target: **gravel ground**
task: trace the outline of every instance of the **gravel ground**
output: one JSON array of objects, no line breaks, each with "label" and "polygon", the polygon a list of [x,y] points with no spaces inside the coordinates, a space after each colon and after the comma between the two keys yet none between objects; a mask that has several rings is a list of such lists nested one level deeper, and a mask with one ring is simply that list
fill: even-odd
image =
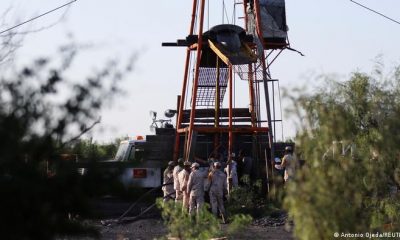
[{"label": "gravel ground", "polygon": [[142,219],[128,224],[124,224],[116,225],[109,227],[101,227],[101,231],[102,237],[101,239],[106,239],[129,240],[143,240],[161,238],[167,234],[167,230],[164,226],[162,220],[154,219]]},{"label": "gravel ground", "polygon": [[[145,216],[147,217],[133,222],[121,224],[105,224],[105,219],[88,220],[87,223],[99,229],[101,240],[144,240],[161,239],[166,236],[167,236],[168,232],[162,221],[160,214],[156,212],[150,212]],[[293,239],[291,231],[292,225],[288,223],[286,214],[283,212],[277,214],[273,217],[268,216],[256,220],[244,230],[229,239],[249,239],[253,240],[264,239],[280,240]],[[115,199],[109,200],[108,200],[97,203],[102,211],[102,215],[112,219],[121,215],[127,208],[130,204]],[[94,238],[84,237],[79,238],[60,238],[56,240],[91,240]],[[223,231],[229,226],[226,224],[220,224]],[[144,205],[140,207],[141,209]],[[133,216],[137,214],[136,212]]]},{"label": "gravel ground", "polygon": [[[100,240],[147,240],[160,239],[168,234],[167,230],[161,219],[142,219],[131,223],[107,226],[103,226],[98,220],[92,222],[91,224],[99,228],[101,236]],[[241,239],[245,240],[249,239],[254,240],[262,239],[281,240],[289,240],[293,239],[291,232],[287,230],[285,226],[261,226],[252,224],[235,236],[228,239]],[[92,240],[92,238],[69,238],[64,240]],[[223,230],[227,228],[227,225],[220,225]]]}]

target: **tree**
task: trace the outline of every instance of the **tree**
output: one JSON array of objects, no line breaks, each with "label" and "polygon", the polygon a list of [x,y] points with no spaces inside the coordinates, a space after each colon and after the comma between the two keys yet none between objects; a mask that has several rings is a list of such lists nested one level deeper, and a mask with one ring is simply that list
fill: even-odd
[{"label": "tree", "polygon": [[335,233],[359,233],[383,231],[388,228],[392,230],[400,230],[400,200],[398,192],[400,184],[400,124],[398,120],[400,116],[400,67],[396,68],[388,78],[384,77],[380,67],[377,67],[373,74],[368,74],[357,72],[353,73],[349,80],[343,82],[337,81],[328,82],[325,86],[311,94],[300,93],[298,97],[293,97],[294,109],[300,117],[303,131],[299,132],[296,141],[297,152],[306,162],[305,166],[298,170],[294,181],[288,184],[285,205],[295,223],[295,234],[300,239],[332,239]]},{"label": "tree", "polygon": [[[83,216],[89,213],[82,181],[73,165],[69,161],[64,161],[59,157],[62,149],[70,142],[77,139],[84,133],[91,129],[99,120],[99,110],[119,92],[118,83],[131,69],[132,60],[123,68],[115,61],[110,61],[102,70],[83,80],[75,81],[67,78],[65,74],[79,49],[76,44],[71,44],[60,49],[60,66],[51,65],[48,59],[42,58],[35,60],[32,65],[21,69],[12,75],[1,76],[0,83],[0,148],[0,206],[1,218],[0,227],[3,239],[52,239],[56,236],[83,233],[87,233],[90,229],[82,224],[75,216]],[[49,162],[59,162],[55,176],[48,176],[46,167]]]},{"label": "tree", "polygon": [[81,162],[86,162],[91,159],[96,159],[97,161],[104,160],[108,160],[112,159],[115,155],[117,151],[119,145],[123,138],[115,138],[112,142],[106,143],[99,143],[90,139],[80,139],[70,144],[63,149],[64,154],[72,155]]}]

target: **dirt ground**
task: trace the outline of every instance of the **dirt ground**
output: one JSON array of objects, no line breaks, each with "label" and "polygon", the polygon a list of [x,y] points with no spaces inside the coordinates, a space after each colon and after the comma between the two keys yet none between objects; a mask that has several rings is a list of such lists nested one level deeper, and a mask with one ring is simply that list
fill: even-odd
[{"label": "dirt ground", "polygon": [[[153,219],[142,219],[131,223],[109,226],[102,226],[99,220],[92,223],[100,229],[101,237],[100,239],[105,240],[146,240],[159,239],[166,236],[168,232],[162,221],[162,220],[151,218]],[[249,239],[253,240],[262,239],[280,240],[293,239],[292,233],[286,230],[284,226],[272,227],[266,226],[264,227],[251,225],[237,235],[228,239]],[[222,224],[220,228],[224,229],[228,226]],[[88,240],[92,238],[79,238],[79,240]]]},{"label": "dirt ground", "polygon": [[[108,224],[107,219],[117,219],[132,203],[112,198],[106,198],[108,199],[97,200],[94,206],[97,211],[102,217],[96,219],[86,220],[88,224],[95,227],[100,231],[100,240],[142,240],[165,239],[168,233],[167,229],[164,225],[158,210],[155,210],[148,213],[141,219],[139,219],[133,222],[120,224]],[[235,236],[229,238],[229,240],[234,239],[253,240],[264,239],[279,240],[294,239],[291,231],[288,231],[284,225],[287,219],[285,214],[280,214],[273,218],[267,217],[259,219]],[[149,205],[143,204],[138,204],[135,208],[137,211],[132,210],[131,215],[136,216]],[[84,237],[78,238],[59,238],[56,240],[91,240],[94,238]],[[226,224],[221,224],[221,229],[224,231],[229,226]]]}]

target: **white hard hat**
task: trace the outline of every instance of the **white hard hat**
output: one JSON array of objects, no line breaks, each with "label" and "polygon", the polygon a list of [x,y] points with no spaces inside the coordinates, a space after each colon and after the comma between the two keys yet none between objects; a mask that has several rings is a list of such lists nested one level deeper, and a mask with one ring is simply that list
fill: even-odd
[{"label": "white hard hat", "polygon": [[200,165],[198,163],[194,163],[190,166],[193,168],[198,168]]},{"label": "white hard hat", "polygon": [[292,147],[290,146],[286,146],[285,149],[285,151],[292,151]]},{"label": "white hard hat", "polygon": [[214,162],[214,167],[221,167],[221,163],[219,162]]},{"label": "white hard hat", "polygon": [[174,161],[169,161],[168,164],[168,166],[174,166],[175,165]]}]

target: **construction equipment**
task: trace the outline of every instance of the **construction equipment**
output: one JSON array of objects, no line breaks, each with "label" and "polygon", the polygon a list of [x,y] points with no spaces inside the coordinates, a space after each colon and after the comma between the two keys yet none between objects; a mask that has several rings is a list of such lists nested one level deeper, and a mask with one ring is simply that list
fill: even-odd
[{"label": "construction equipment", "polygon": [[[276,122],[282,121],[275,119],[275,88],[277,80],[271,78],[270,67],[283,50],[290,47],[288,42],[284,0],[246,0],[242,2],[232,1],[235,7],[242,5],[244,14],[242,27],[235,24],[221,24],[214,26],[207,30],[204,29],[206,9],[210,9],[205,0],[193,0],[192,16],[188,36],[175,42],[163,43],[163,46],[186,47],[186,56],[182,89],[178,98],[176,131],[174,149],[174,159],[183,156],[186,161],[193,161],[194,156],[205,158],[218,152],[227,162],[231,161],[233,154],[238,153],[240,149],[246,149],[251,152],[254,160],[253,177],[264,179],[268,186],[271,183],[266,170],[272,171],[271,162],[275,157],[274,135],[276,128]],[[236,106],[235,95],[239,91],[248,91],[248,100],[243,108]],[[248,83],[246,89],[235,89],[236,77]],[[266,157],[265,151],[269,152]]]},{"label": "construction equipment", "polygon": [[[182,89],[178,98],[176,110],[168,110],[164,113],[168,120],[157,119],[155,111],[150,113],[152,120],[151,129],[155,131],[155,135],[149,135],[144,139],[138,140],[123,141],[114,160],[101,163],[105,166],[123,166],[121,177],[124,184],[147,188],[158,188],[161,184],[162,170],[168,162],[182,157],[187,161],[212,158],[224,161],[227,166],[241,150],[245,150],[253,159],[250,177],[254,179],[262,179],[266,191],[271,191],[274,177],[273,166],[275,157],[279,157],[286,145],[276,143],[276,124],[282,121],[276,118],[275,96],[279,91],[279,81],[271,78],[270,67],[284,49],[290,49],[287,34],[284,0],[256,0],[240,2],[233,1],[234,6],[242,5],[244,14],[242,27],[235,24],[219,24],[205,30],[204,25],[206,6],[206,0],[193,0],[192,17],[188,36],[175,42],[161,44],[165,46],[186,47],[186,56]],[[243,106],[237,106],[236,92],[248,92],[248,99]],[[245,81],[245,89],[236,89],[236,81]],[[170,119],[177,113],[176,127],[174,128]],[[202,161],[205,167],[207,161]]]}]

